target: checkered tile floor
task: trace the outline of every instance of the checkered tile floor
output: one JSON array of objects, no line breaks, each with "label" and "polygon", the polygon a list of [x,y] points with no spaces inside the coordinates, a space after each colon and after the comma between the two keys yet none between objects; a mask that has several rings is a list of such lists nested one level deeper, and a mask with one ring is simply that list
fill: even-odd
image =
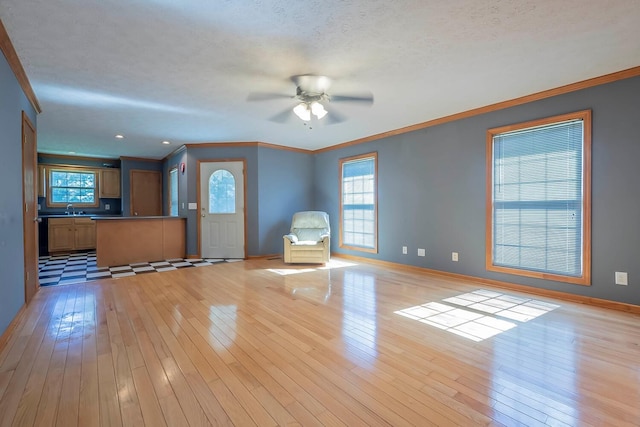
[{"label": "checkered tile floor", "polygon": [[152,272],[161,272],[174,270],[182,268],[208,266],[218,263],[240,261],[235,259],[175,259],[162,261],[139,263],[121,266],[97,268],[96,263],[96,252],[91,252],[51,256],[40,256],[39,261],[39,280],[41,286],[46,286],[77,283],[107,278],[117,278]]}]

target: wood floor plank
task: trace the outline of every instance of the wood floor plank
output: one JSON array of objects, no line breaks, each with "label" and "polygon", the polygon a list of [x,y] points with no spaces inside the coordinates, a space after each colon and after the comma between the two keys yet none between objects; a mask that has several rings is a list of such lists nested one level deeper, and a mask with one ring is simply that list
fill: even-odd
[{"label": "wood floor plank", "polygon": [[74,325],[73,321],[75,308],[78,301],[76,297],[82,287],[73,287],[68,293],[63,310],[60,316],[60,321],[56,333],[54,346],[45,381],[43,385],[43,390],[37,410],[35,421],[35,425],[42,426],[54,426],[60,414],[58,408],[62,392],[62,387],[70,339],[74,332]]},{"label": "wood floor plank", "polygon": [[[640,426],[640,315],[624,313],[419,272],[337,260],[336,268],[282,264],[282,260],[253,260],[40,289],[0,347],[0,427],[41,425],[74,426],[210,426],[214,425],[363,426],[439,425],[454,426]],[[501,332],[497,327],[506,321],[512,326]]]},{"label": "wood floor plank", "polygon": [[162,363],[173,388],[176,397],[190,426],[211,426],[206,414],[200,405],[196,397],[173,358],[168,357],[162,360]]},{"label": "wood floor plank", "polygon": [[[59,325],[60,317],[66,303],[66,292],[57,291],[50,294],[49,306],[45,311],[45,315],[39,317],[38,322],[31,335],[25,336],[27,338],[26,345],[17,365],[8,357],[4,363],[15,368],[3,397],[0,401],[0,426],[10,425],[17,413],[24,414],[29,414],[29,419],[33,419],[37,410],[42,389],[38,390],[34,389],[28,391],[26,401],[22,400],[23,393],[30,377],[34,373],[33,366],[39,355],[43,342],[46,344],[42,351],[46,354],[41,358],[48,359],[48,350],[53,350]],[[21,414],[16,421],[20,422]],[[34,375],[41,375],[40,371]]]},{"label": "wood floor plank", "polygon": [[152,384],[147,371],[144,366],[136,368],[132,372],[137,395],[140,396],[140,405],[145,425],[162,427],[160,426],[167,426],[157,397],[154,392]]},{"label": "wood floor plank", "polygon": [[99,393],[96,334],[96,311],[97,299],[95,293],[86,284],[85,288],[84,305],[84,318],[82,324],[83,328],[82,339],[82,349],[80,387],[78,418],[78,425],[92,427],[100,425],[100,405],[95,403],[99,401]]},{"label": "wood floor plank", "polygon": [[56,425],[62,427],[72,427],[78,425],[82,364],[82,356],[84,325],[84,320],[93,315],[93,308],[85,309],[85,286],[79,286],[75,299],[75,304],[73,308],[73,313],[69,313],[70,319],[70,333],[68,337],[68,346],[65,367],[63,374],[60,399],[58,406],[58,413],[56,421]]},{"label": "wood floor plank", "polygon": [[105,310],[105,304],[101,294],[97,301],[96,306],[97,342],[97,359],[98,373],[100,426],[122,426],[122,419],[115,376],[115,372],[109,337],[109,333]]}]

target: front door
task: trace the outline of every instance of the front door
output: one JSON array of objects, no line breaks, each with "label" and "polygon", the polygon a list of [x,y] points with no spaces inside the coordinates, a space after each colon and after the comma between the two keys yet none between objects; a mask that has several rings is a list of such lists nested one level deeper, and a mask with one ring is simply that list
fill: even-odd
[{"label": "front door", "polygon": [[225,161],[223,162],[200,162],[200,194],[199,205],[200,209],[201,251],[202,258],[241,258],[245,257],[244,172],[244,161]]},{"label": "front door", "polygon": [[22,113],[22,141],[23,199],[23,226],[24,238],[25,292],[25,302],[28,303],[38,290],[38,223],[37,200],[36,196],[37,192],[37,165],[36,132],[34,127],[24,112]]}]

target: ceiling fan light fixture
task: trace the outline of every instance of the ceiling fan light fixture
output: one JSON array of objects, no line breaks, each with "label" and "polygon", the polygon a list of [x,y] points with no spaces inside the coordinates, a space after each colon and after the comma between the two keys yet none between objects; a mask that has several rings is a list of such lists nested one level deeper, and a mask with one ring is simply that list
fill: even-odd
[{"label": "ceiling fan light fixture", "polygon": [[316,116],[319,120],[326,116],[327,112],[324,107],[320,102],[315,101],[311,103],[310,107],[312,114]]},{"label": "ceiling fan light fixture", "polygon": [[311,111],[309,108],[308,104],[301,102],[301,103],[297,105],[293,108],[293,112],[302,120],[305,121],[309,121],[311,118]]}]

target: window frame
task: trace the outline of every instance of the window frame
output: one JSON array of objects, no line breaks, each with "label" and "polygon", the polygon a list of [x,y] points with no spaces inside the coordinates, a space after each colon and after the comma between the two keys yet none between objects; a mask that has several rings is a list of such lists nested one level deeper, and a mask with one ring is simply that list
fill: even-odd
[{"label": "window frame", "polygon": [[[592,125],[591,110],[584,110],[570,113],[489,129],[487,130],[486,143],[486,230],[486,270],[490,271],[540,279],[556,281],[587,286],[591,286],[591,181],[592,167],[591,162],[592,140]],[[582,171],[582,244],[582,276],[571,276],[541,271],[528,270],[511,267],[493,265],[493,235],[494,231],[493,216],[494,212],[493,201],[493,139],[497,135],[515,131],[538,127],[548,126],[573,120],[583,120]]]},{"label": "window frame", "polygon": [[[178,217],[179,215],[179,179],[178,166],[176,165],[169,169],[168,174],[169,179],[168,192],[168,215]],[[176,201],[176,213],[174,216],[172,213],[172,206],[173,208],[172,199],[172,186],[175,180],[176,192],[178,194],[178,198]],[[172,174],[176,176],[172,180]]]},{"label": "window frame", "polygon": [[[47,207],[56,208],[65,207],[70,203],[75,207],[99,207],[100,200],[99,195],[100,178],[99,177],[99,170],[95,168],[78,166],[48,165],[44,165],[46,168],[46,186],[47,190],[46,197],[46,203]],[[55,172],[61,172],[90,173],[94,175],[94,203],[72,202],[53,202],[53,188],[60,188],[52,186],[51,174]]]},{"label": "window frame", "polygon": [[[371,153],[362,154],[339,159],[338,175],[339,189],[339,247],[345,249],[369,253],[378,253],[378,159],[377,152],[369,152]],[[373,159],[374,165],[374,225],[374,243],[373,247],[360,246],[345,244],[343,240],[344,230],[344,217],[343,194],[343,169],[345,164],[352,162],[361,161],[366,159]]]}]

